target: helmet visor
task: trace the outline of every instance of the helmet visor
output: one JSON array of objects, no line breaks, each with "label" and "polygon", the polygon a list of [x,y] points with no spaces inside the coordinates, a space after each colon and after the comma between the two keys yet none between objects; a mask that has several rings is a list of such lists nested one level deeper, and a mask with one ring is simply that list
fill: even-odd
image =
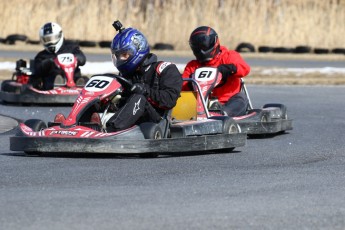
[{"label": "helmet visor", "polygon": [[54,44],[58,43],[62,36],[62,32],[61,32],[57,34],[51,34],[43,36],[42,35],[42,40],[45,46],[46,45]]},{"label": "helmet visor", "polygon": [[203,40],[199,39],[193,41],[189,41],[189,44],[191,48],[194,52],[199,52],[203,51],[206,52],[210,50],[211,49],[213,49],[217,41],[217,37],[206,37],[206,39],[205,40],[205,36]]},{"label": "helmet visor", "polygon": [[115,66],[116,67],[117,67],[125,63],[129,60],[134,56],[135,52],[131,47],[126,47],[119,50],[112,50],[112,60]]}]

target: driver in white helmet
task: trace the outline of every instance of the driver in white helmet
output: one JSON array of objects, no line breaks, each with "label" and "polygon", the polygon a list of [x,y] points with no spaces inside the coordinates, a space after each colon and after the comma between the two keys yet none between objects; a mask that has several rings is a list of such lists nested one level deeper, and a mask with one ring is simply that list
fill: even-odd
[{"label": "driver in white helmet", "polygon": [[64,37],[61,26],[54,22],[48,22],[42,26],[39,32],[40,39],[45,49],[41,51],[36,55],[34,62],[34,75],[32,83],[35,87],[45,90],[54,89],[54,82],[57,76],[64,76],[63,72],[60,68],[55,65],[54,60],[58,54],[67,53],[71,53],[75,55],[77,59],[77,67],[75,70],[74,80],[81,79],[81,73],[79,67],[84,65],[86,61],[86,57],[77,44],[71,43],[67,44],[64,39]]}]

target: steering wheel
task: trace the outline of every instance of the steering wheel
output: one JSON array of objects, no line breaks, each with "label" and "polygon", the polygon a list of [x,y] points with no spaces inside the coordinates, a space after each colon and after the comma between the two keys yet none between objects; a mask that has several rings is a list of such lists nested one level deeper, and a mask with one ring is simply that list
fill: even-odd
[{"label": "steering wheel", "polygon": [[132,82],[127,79],[123,77],[118,75],[114,75],[114,76],[124,88],[126,88],[131,89],[133,86]]}]

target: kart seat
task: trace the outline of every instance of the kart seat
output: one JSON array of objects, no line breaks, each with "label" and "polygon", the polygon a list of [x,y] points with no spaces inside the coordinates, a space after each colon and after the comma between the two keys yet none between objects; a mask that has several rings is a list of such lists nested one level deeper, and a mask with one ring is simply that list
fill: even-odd
[{"label": "kart seat", "polygon": [[197,101],[196,92],[192,91],[182,91],[180,97],[178,98],[176,106],[173,108],[171,116],[173,122],[175,121],[196,120],[197,118]]}]

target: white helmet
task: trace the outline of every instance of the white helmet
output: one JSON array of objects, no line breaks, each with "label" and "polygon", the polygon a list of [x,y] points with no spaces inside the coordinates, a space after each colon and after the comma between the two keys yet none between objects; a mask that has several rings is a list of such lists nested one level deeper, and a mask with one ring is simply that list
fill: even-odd
[{"label": "white helmet", "polygon": [[49,22],[42,26],[42,27],[39,32],[40,39],[43,45],[47,51],[53,53],[57,53],[60,48],[61,48],[63,41],[64,38],[61,26],[56,23],[52,22]]}]

